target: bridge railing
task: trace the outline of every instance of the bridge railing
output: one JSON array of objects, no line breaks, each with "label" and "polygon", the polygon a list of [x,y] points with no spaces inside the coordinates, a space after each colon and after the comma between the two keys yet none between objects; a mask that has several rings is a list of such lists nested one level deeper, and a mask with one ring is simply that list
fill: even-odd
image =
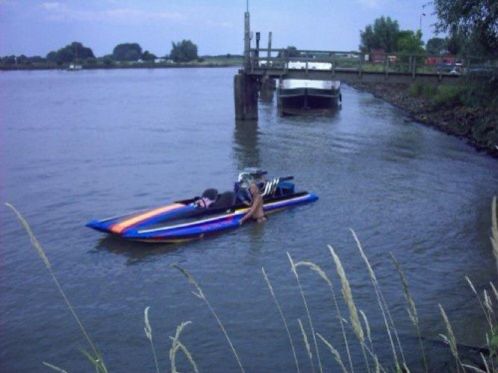
[{"label": "bridge railing", "polygon": [[359,74],[368,73],[413,75],[453,75],[457,76],[469,74],[492,76],[498,77],[498,61],[476,57],[456,58],[452,56],[434,56],[422,54],[392,53],[373,53],[369,54],[357,52],[306,50],[270,49],[250,49],[250,65],[244,67],[252,72],[279,71],[285,73],[290,70],[303,70],[307,72],[315,70],[330,71],[332,75],[337,71],[351,71]]}]

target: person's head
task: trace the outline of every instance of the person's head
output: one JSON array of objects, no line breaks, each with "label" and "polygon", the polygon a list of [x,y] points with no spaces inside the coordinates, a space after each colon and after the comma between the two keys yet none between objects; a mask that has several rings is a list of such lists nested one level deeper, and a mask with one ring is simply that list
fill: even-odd
[{"label": "person's head", "polygon": [[256,184],[256,182],[255,184],[254,182],[250,184],[249,190],[252,196],[253,195],[257,195],[259,192],[259,190]]}]

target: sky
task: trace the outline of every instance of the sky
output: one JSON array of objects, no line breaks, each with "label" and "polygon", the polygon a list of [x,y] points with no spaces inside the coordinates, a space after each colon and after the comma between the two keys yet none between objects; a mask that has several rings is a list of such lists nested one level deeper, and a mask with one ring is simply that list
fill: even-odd
[{"label": "sky", "polygon": [[[0,56],[24,54],[28,56],[38,55],[45,56],[50,51],[59,49],[76,40],[91,48],[96,56],[109,55],[117,44],[127,42],[137,42],[145,49],[159,56],[167,55],[171,49],[171,42],[191,39],[198,47],[200,55],[241,54],[243,49],[243,29],[246,0],[58,0],[0,0]],[[418,30],[421,21],[424,42],[435,35],[433,25],[436,21],[431,3],[426,0],[249,0],[252,31],[260,31],[262,36],[262,47],[266,46],[268,32],[272,31],[274,48],[282,48],[292,45],[299,49],[344,51],[357,50],[360,42],[360,31],[380,16],[388,16],[398,21],[401,29]]]}]

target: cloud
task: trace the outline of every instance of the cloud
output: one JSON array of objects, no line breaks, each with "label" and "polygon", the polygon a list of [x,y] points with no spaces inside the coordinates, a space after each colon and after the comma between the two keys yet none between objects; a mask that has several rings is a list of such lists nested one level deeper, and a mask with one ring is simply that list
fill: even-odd
[{"label": "cloud", "polygon": [[106,10],[84,10],[67,7],[67,5],[59,2],[43,2],[41,7],[49,19],[55,21],[77,21],[100,22],[139,23],[144,23],[158,21],[178,21],[184,19],[183,14],[176,12],[169,12],[165,11],[155,12],[131,8],[114,8]]},{"label": "cloud", "polygon": [[385,2],[382,0],[356,0],[359,5],[364,7],[367,8],[373,9],[374,8],[378,8]]}]

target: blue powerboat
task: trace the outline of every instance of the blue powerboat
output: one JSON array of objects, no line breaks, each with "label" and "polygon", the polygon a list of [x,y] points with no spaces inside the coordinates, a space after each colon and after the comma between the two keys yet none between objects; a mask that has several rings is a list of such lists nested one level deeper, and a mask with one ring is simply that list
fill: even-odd
[{"label": "blue powerboat", "polygon": [[250,203],[249,185],[254,182],[259,188],[263,198],[263,211],[267,214],[296,206],[313,202],[319,199],[317,195],[304,191],[296,191],[292,176],[276,178],[267,180],[265,171],[257,169],[247,169],[240,174],[233,190],[221,193],[212,188],[205,190],[202,196],[178,201],[156,208],[101,220],[92,220],[85,225],[90,228],[129,240],[158,243],[173,243],[199,239],[214,234],[240,227],[240,220],[248,211]]}]

